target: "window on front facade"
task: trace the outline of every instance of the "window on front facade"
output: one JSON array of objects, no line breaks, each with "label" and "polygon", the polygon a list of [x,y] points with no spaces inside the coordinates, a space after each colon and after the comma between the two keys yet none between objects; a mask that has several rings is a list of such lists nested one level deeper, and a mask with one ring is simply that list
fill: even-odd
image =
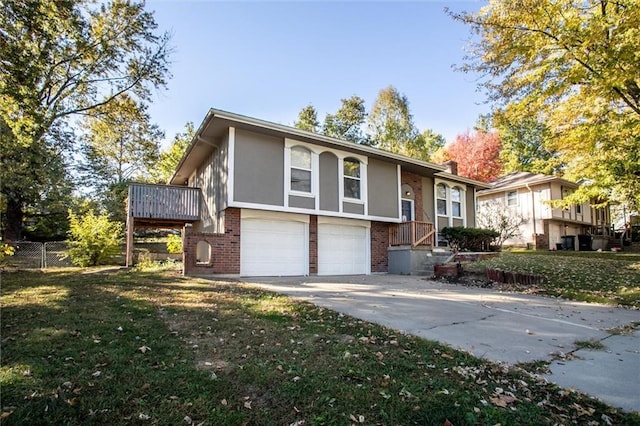
[{"label": "window on front facade", "polygon": [[511,191],[507,192],[507,205],[510,206],[517,206],[518,204],[518,195],[517,191]]},{"label": "window on front facade", "polygon": [[576,213],[578,214],[582,214],[582,206],[581,204],[577,204],[576,207]]},{"label": "window on front facade", "polygon": [[461,192],[460,188],[454,186],[451,190],[451,197],[452,215],[455,217],[462,217],[462,213],[461,204],[462,204],[461,197]]},{"label": "window on front facade", "polygon": [[436,187],[437,207],[437,215],[447,215],[447,189],[446,185],[442,184],[438,184]]},{"label": "window on front facade", "polygon": [[311,153],[308,149],[301,147],[293,147],[291,150],[291,190],[300,192],[311,193]]},{"label": "window on front facade", "polygon": [[361,182],[360,173],[360,163],[357,159],[347,158],[343,160],[344,188],[344,198],[360,199]]}]

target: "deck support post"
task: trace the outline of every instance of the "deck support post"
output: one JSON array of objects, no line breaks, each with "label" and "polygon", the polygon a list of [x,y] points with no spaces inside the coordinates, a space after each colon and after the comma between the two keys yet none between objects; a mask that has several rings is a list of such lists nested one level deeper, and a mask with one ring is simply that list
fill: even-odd
[{"label": "deck support post", "polygon": [[126,231],[126,245],[125,262],[127,268],[133,266],[133,256],[134,234],[134,230],[135,220],[133,216],[129,215],[127,216]]}]

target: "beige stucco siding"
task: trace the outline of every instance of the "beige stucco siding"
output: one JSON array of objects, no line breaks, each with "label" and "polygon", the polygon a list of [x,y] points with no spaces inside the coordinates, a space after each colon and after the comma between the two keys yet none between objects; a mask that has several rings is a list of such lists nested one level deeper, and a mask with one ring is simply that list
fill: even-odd
[{"label": "beige stucco siding", "polygon": [[234,201],[243,202],[280,206],[284,206],[284,143],[283,139],[236,129],[235,135],[234,156]]},{"label": "beige stucco siding", "polygon": [[339,208],[338,166],[338,158],[332,153],[328,152],[324,152],[319,155],[319,206],[320,210],[337,212]]},{"label": "beige stucco siding", "polygon": [[395,218],[399,217],[398,171],[395,164],[370,159],[367,168],[367,180],[368,213],[373,216]]}]

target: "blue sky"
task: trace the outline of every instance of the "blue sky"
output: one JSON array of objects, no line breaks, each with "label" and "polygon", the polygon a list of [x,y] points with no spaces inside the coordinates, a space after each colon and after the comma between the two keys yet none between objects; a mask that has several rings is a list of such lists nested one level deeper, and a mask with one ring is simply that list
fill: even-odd
[{"label": "blue sky", "polygon": [[478,116],[489,111],[483,95],[476,90],[476,77],[452,70],[452,65],[461,63],[470,33],[467,27],[451,19],[443,10],[446,5],[453,10],[476,10],[486,2],[474,1],[439,2],[431,1],[397,2],[361,1],[338,2],[332,1],[245,1],[233,2],[201,1],[189,2],[149,0],[146,8],[154,10],[159,29],[173,33],[172,77],[166,91],[157,93],[150,111],[153,121],[165,130],[167,142],[191,120],[198,126],[211,107],[292,126],[302,106],[314,104],[321,122],[326,113],[333,113],[340,107],[340,99],[356,95],[365,99],[368,111],[380,90],[391,84],[408,97],[414,121],[420,130],[430,128],[451,140],[458,134],[473,126]]}]

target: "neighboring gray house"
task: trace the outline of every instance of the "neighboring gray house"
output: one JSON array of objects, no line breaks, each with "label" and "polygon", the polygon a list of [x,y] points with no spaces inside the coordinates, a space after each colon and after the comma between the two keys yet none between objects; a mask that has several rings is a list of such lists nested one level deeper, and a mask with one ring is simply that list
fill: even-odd
[{"label": "neighboring gray house", "polygon": [[527,221],[521,227],[521,236],[505,241],[506,246],[528,246],[540,249],[556,249],[559,243],[576,250],[580,247],[578,235],[591,236],[602,236],[602,244],[595,244],[595,248],[605,248],[607,239],[612,235],[609,207],[595,208],[586,202],[565,208],[553,207],[549,201],[562,199],[575,191],[580,184],[554,176],[524,172],[514,172],[492,182],[490,188],[477,192],[477,204],[480,215],[487,202],[498,202],[504,206],[505,211],[522,215]]},{"label": "neighboring gray house", "polygon": [[413,272],[389,264],[389,255],[393,251],[397,262],[417,251],[427,257],[437,244],[438,231],[446,226],[475,226],[475,190],[489,187],[483,183],[457,176],[454,164],[447,167],[269,122],[223,111],[211,109],[202,122],[170,182],[171,186],[132,184],[129,197],[128,262],[131,258],[134,227],[157,223],[185,226],[183,231],[185,274],[204,273],[252,276],[365,274],[390,271]]}]

